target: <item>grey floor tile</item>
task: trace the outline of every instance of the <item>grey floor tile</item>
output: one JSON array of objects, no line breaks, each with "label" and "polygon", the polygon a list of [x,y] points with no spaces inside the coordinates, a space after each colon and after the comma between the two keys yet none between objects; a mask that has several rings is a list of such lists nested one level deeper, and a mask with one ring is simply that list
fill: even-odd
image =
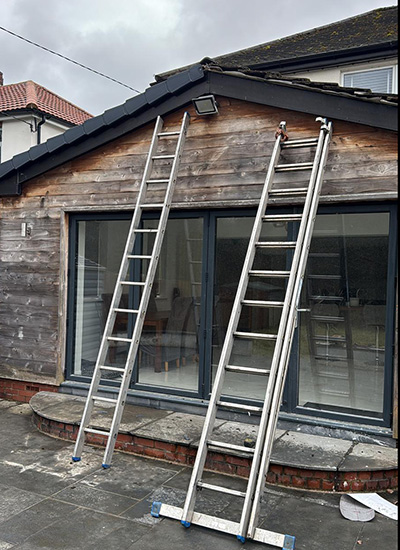
[{"label": "grey floor tile", "polygon": [[[91,510],[83,509],[78,509],[66,516],[49,527],[31,536],[22,544],[18,546],[18,550],[72,550],[92,548],[104,548],[103,541],[113,533],[116,533],[127,526],[129,522],[111,515],[98,513]],[[134,531],[142,527],[132,523],[132,530]],[[110,549],[119,548],[116,546],[109,546]],[[110,544],[110,538],[107,543]]]},{"label": "grey floor tile", "polygon": [[62,501],[93,510],[97,512],[103,512],[116,515],[120,514],[132,506],[137,500],[117,494],[88,486],[83,484],[78,483],[59,492],[54,498]]},{"label": "grey floor tile", "polygon": [[96,488],[101,489],[132,498],[141,499],[157,487],[166,482],[178,472],[182,471],[182,467],[175,465],[134,456],[128,457],[120,455],[114,457],[112,468],[106,469],[102,469],[86,477],[81,483]]},{"label": "grey floor tile", "polygon": [[[42,497],[36,494],[27,491],[12,487],[10,487],[0,484],[0,527],[2,522],[28,508],[36,504],[42,500]],[[0,537],[1,535],[1,528],[0,530]]]},{"label": "grey floor tile", "polygon": [[50,499],[46,499],[42,501],[0,523],[0,528],[1,538],[10,543],[21,543],[34,534],[51,525],[58,520],[71,513],[76,509],[76,506]]}]

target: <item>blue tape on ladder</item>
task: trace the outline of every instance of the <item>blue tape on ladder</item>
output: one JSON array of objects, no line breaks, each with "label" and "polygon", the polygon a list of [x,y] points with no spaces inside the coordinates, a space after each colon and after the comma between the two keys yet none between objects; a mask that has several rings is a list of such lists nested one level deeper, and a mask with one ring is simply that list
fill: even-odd
[{"label": "blue tape on ladder", "polygon": [[285,535],[284,541],[284,545],[282,549],[283,550],[295,550],[295,536]]},{"label": "blue tape on ladder", "polygon": [[78,457],[72,456],[72,461],[74,462],[78,462],[82,459],[79,457]]},{"label": "blue tape on ladder", "polygon": [[111,465],[105,464],[103,463],[102,465],[103,469],[107,469],[111,467]]},{"label": "blue tape on ladder", "polygon": [[241,536],[242,535],[237,535],[237,538],[240,542],[245,543],[246,540],[245,537]]},{"label": "blue tape on ladder", "polygon": [[152,504],[151,511],[151,515],[154,517],[159,518],[160,516],[159,512],[160,512],[161,507],[162,503],[157,501],[154,501]]},{"label": "blue tape on ladder", "polygon": [[181,524],[186,528],[189,528],[191,525],[191,523],[187,521],[181,520]]}]

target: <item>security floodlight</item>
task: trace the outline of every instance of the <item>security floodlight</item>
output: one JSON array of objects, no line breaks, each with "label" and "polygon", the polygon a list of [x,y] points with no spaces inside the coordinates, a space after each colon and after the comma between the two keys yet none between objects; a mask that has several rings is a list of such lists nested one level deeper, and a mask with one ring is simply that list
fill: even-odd
[{"label": "security floodlight", "polygon": [[192,99],[197,115],[204,115],[217,114],[218,110],[216,101],[213,95],[207,95]]}]

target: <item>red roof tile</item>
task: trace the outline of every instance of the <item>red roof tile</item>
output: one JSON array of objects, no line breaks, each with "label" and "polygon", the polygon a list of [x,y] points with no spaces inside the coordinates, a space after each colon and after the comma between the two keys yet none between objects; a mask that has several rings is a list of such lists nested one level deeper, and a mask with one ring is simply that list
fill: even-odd
[{"label": "red roof tile", "polygon": [[81,124],[93,116],[92,115],[43,87],[30,80],[25,82],[0,86],[0,111],[9,111],[19,109],[34,108],[68,122],[77,125]]}]

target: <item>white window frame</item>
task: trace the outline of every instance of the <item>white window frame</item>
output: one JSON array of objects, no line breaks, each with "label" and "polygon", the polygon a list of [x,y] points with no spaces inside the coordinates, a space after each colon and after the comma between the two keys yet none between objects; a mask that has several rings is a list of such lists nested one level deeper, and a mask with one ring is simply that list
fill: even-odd
[{"label": "white window frame", "polygon": [[366,67],[362,69],[342,71],[341,74],[341,86],[344,86],[344,80],[346,75],[352,75],[358,73],[366,73],[372,71],[383,69],[393,69],[392,78],[392,89],[385,93],[390,93],[394,94],[398,93],[398,85],[397,81],[398,69],[398,65],[396,64],[394,65],[389,65],[373,67]]}]

